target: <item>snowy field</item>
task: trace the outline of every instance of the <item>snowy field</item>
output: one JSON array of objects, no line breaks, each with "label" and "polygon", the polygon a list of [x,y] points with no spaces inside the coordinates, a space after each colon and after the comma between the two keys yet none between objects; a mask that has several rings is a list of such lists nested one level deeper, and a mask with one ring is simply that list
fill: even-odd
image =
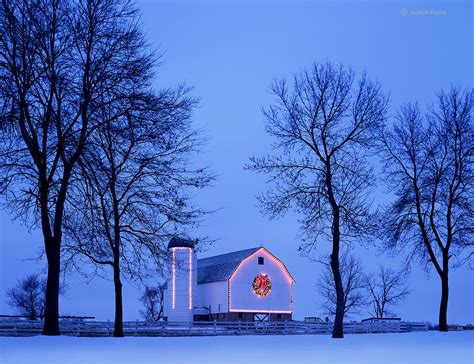
[{"label": "snowy field", "polygon": [[303,363],[353,363],[372,364],[401,363],[405,364],[436,363],[450,364],[461,363],[474,363],[474,331],[445,333],[433,332],[395,334],[370,334],[348,335],[342,340],[334,340],[325,335],[273,336],[229,336],[207,337],[129,337],[120,339],[110,338],[44,337],[0,337],[0,364],[19,364],[28,363],[47,364],[134,363],[184,363],[188,364],[197,363],[286,363],[290,364]]}]

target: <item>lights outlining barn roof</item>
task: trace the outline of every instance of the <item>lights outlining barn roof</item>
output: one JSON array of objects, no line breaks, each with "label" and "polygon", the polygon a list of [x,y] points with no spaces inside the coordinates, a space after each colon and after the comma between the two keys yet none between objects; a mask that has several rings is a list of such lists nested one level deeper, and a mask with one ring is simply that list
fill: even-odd
[{"label": "lights outlining barn roof", "polygon": [[291,274],[289,272],[284,263],[269,252],[266,248],[262,247],[258,248],[256,248],[256,250],[245,258],[245,259],[241,260],[240,262],[232,273],[229,278],[230,281],[232,278],[243,264],[257,253],[261,251],[263,251],[268,254],[269,257],[285,272],[288,279],[289,279],[290,283],[295,283],[295,281]]},{"label": "lights outlining barn roof", "polygon": [[277,258],[264,247],[257,247],[255,248],[247,249],[225,254],[199,259],[197,262],[198,267],[197,283],[199,284],[230,280],[244,262],[245,261],[253,256],[257,253],[263,251],[283,269],[291,282],[294,283],[295,281],[282,261]]}]

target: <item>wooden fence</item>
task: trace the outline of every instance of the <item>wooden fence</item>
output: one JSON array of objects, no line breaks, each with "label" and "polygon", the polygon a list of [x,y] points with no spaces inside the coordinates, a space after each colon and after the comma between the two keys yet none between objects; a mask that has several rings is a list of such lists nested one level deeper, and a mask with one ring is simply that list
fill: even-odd
[{"label": "wooden fence", "polygon": [[[241,321],[233,322],[203,321],[188,323],[158,322],[154,323],[139,321],[125,321],[124,326],[124,335],[129,336],[201,336],[224,335],[279,335],[330,334],[332,330],[332,323],[317,323],[297,321],[273,322],[245,322]],[[393,333],[428,330],[428,323],[400,322],[353,322],[344,324],[344,333]],[[113,336],[113,321],[60,320],[60,330],[62,335],[75,336]],[[36,321],[13,319],[0,319],[0,336],[28,336],[41,334],[43,324],[41,320]]]}]

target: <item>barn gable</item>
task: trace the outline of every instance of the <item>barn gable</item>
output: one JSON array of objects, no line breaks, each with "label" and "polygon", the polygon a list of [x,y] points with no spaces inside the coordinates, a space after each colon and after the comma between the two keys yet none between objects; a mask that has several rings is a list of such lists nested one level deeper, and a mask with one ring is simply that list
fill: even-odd
[{"label": "barn gable", "polygon": [[266,249],[262,247],[242,260],[232,274],[228,282],[228,312],[241,314],[247,312],[252,313],[275,314],[283,320],[283,316],[290,320],[293,310],[293,285],[295,281],[282,261],[277,258]]},{"label": "barn gable", "polygon": [[282,261],[277,258],[264,247],[255,247],[257,248],[252,248],[219,255],[206,258],[198,259],[197,264],[197,283],[199,284],[223,281],[229,280],[243,262],[251,257],[255,253],[261,250],[263,250],[272,257],[284,269],[287,274],[289,279],[294,283],[295,281]]},{"label": "barn gable", "polygon": [[295,283],[294,279],[283,262],[279,259],[277,258],[265,248],[264,247],[260,247],[239,262],[239,264],[237,265],[232,273],[229,278],[230,279],[239,268],[241,266],[257,252],[262,250],[266,253],[272,258],[274,259],[275,263],[281,267],[285,272],[288,278],[291,283]]}]

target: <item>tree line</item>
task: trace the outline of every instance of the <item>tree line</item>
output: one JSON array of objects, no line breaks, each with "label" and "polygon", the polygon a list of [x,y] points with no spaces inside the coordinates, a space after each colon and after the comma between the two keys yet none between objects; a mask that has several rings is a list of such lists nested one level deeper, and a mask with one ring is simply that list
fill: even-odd
[{"label": "tree line", "polygon": [[[155,84],[160,55],[149,46],[142,30],[136,5],[126,0],[2,0],[0,10],[0,191],[13,216],[42,231],[47,268],[43,335],[58,335],[60,274],[68,270],[81,271],[86,261],[96,274],[112,277],[115,290],[115,336],[123,336],[122,279],[141,280],[161,272],[167,258],[166,243],[170,236],[183,234],[206,213],[192,202],[193,193],[209,184],[213,179],[207,168],[193,168],[193,159],[204,141],[192,123],[192,113],[198,104],[186,85],[158,89]],[[473,179],[472,168],[473,138],[472,117],[473,91],[454,87],[438,94],[435,102],[424,111],[415,103],[404,104],[393,118],[388,115],[389,99],[379,83],[343,65],[316,63],[309,69],[296,74],[292,80],[276,80],[270,87],[276,101],[263,110],[267,131],[274,139],[274,154],[262,157],[253,157],[246,169],[270,175],[270,188],[259,199],[264,212],[275,218],[294,208],[301,216],[302,251],[310,253],[321,243],[330,242],[331,252],[326,262],[334,295],[330,294],[335,316],[333,337],[343,337],[343,319],[347,309],[347,285],[344,281],[342,256],[353,244],[377,237],[385,249],[406,254],[408,264],[414,260],[433,267],[440,278],[442,289],[438,329],[446,332],[450,268],[468,262],[472,256],[473,214]],[[371,163],[378,155],[394,198],[376,210],[370,203],[377,179]],[[159,290],[148,294],[152,302],[160,294]],[[383,303],[377,312],[386,312]]]},{"label": "tree line", "polygon": [[[16,285],[7,290],[6,294],[7,298],[7,304],[22,317],[32,320],[44,319],[46,284],[46,279],[40,274],[33,273],[19,279]],[[140,311],[140,314],[145,321],[150,322],[156,322],[164,319],[164,297],[165,285],[163,284],[155,287],[151,286],[146,286],[140,298],[143,307]],[[62,286],[60,291],[60,295],[64,293],[66,287]],[[118,322],[118,327],[123,326],[122,322]],[[122,319],[120,318],[115,320],[118,321]]]},{"label": "tree line", "polygon": [[[346,318],[353,314],[361,313],[361,310],[367,310],[371,318],[383,319],[388,318],[392,318],[396,316],[393,310],[398,304],[405,300],[410,291],[407,281],[408,272],[401,270],[400,271],[380,265],[375,273],[364,272],[362,260],[345,252],[340,257],[339,265],[343,290],[343,311]],[[317,286],[319,294],[323,301],[321,307],[326,313],[332,316],[336,314],[337,295],[332,275],[331,267],[326,261],[322,261],[324,268]]]}]

